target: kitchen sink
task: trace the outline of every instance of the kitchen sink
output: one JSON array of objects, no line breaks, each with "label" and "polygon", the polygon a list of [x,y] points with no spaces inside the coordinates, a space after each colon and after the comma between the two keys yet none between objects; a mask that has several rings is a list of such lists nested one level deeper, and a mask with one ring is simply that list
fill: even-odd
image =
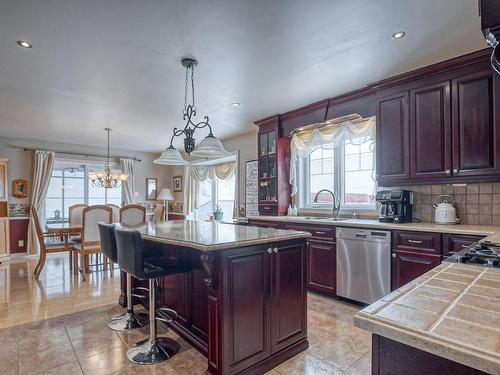
[{"label": "kitchen sink", "polygon": [[340,221],[349,220],[346,218],[336,218],[328,217],[306,216],[299,216],[295,217],[292,217],[301,220],[323,221]]}]

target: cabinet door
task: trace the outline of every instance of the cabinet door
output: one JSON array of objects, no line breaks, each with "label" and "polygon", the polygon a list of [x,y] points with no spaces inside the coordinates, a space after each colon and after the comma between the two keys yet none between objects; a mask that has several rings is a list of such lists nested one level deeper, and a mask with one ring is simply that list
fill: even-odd
[{"label": "cabinet door", "polygon": [[0,255],[7,254],[9,249],[9,233],[8,222],[8,218],[0,218]]},{"label": "cabinet door", "polygon": [[498,80],[491,71],[485,71],[456,79],[452,81],[453,151],[453,175],[458,176],[474,176],[495,174],[499,172],[500,142],[500,121],[495,118],[495,108],[500,109],[500,97],[493,91],[498,90]]},{"label": "cabinet door", "polygon": [[227,351],[226,349],[228,365],[231,369],[230,373],[236,373],[262,360],[270,355],[270,334],[269,303],[270,273],[271,255],[267,252],[265,247],[257,247],[253,250],[237,251],[227,255],[225,267],[227,267],[227,284],[225,288],[228,318],[225,323],[228,334]]},{"label": "cabinet door", "polygon": [[409,125],[408,92],[397,95],[377,100],[377,130],[376,134],[377,164],[377,175],[379,183],[386,184],[399,179],[408,179],[410,174],[409,153]]},{"label": "cabinet door", "polygon": [[336,270],[336,251],[335,244],[331,242],[326,242],[310,240],[308,242],[307,256],[308,272],[308,287],[314,289],[335,294]]},{"label": "cabinet door", "polygon": [[305,246],[300,244],[286,245],[274,249],[272,261],[271,312],[271,342],[272,352],[274,353],[292,344],[305,337],[307,332],[307,320],[306,267]]},{"label": "cabinet door", "polygon": [[436,255],[430,255],[407,252],[394,251],[392,255],[392,290],[396,289],[415,279],[440,264],[441,257]]},{"label": "cabinet door", "polygon": [[411,173],[412,178],[422,179],[442,177],[447,177],[451,176],[451,139],[450,86],[449,82],[446,82],[410,91],[410,105]]},{"label": "cabinet door", "polygon": [[443,257],[445,258],[467,248],[481,240],[483,236],[468,235],[454,234],[443,234],[443,241],[442,239],[443,244],[442,249],[443,247]]}]

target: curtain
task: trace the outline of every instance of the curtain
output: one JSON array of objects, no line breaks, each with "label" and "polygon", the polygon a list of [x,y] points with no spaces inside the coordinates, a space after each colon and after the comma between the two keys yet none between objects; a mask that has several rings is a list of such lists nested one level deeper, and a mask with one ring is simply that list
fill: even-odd
[{"label": "curtain", "polygon": [[123,173],[127,173],[129,177],[127,179],[123,184],[123,189],[125,193],[125,204],[133,204],[135,201],[135,185],[134,176],[135,168],[134,161],[130,159],[120,159],[120,165]]},{"label": "curtain", "polygon": [[233,217],[237,217],[238,209],[238,177],[237,172],[238,158],[234,161],[212,165],[191,165],[186,167],[184,179],[185,183],[184,200],[184,215],[190,215],[197,207],[197,198],[198,182],[203,181],[208,178],[211,179],[217,178],[221,180],[225,180],[235,174],[235,193],[234,202]]},{"label": "curtain", "polygon": [[360,121],[354,122],[348,121],[337,124],[326,122],[322,124],[317,124],[322,127],[309,130],[300,131],[293,134],[291,141],[291,150],[290,173],[289,181],[292,187],[292,191],[291,195],[293,196],[298,192],[297,169],[297,163],[299,158],[307,158],[316,147],[321,146],[326,149],[333,149],[347,142],[358,145],[368,141],[373,142],[375,137],[375,118],[371,117]]},{"label": "curtain", "polygon": [[[32,179],[32,189],[30,203],[40,213],[46,197],[52,173],[54,162],[54,152],[36,150],[34,153],[33,174]],[[31,216],[28,231],[28,243],[27,249],[29,254],[35,254],[39,252],[39,245],[35,229],[34,219]]]}]

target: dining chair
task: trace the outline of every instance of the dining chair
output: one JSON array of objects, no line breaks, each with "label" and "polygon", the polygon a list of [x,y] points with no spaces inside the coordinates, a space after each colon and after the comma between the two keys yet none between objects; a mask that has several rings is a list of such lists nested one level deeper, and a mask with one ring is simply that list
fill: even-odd
[{"label": "dining chair", "polygon": [[142,224],[146,222],[146,208],[143,206],[135,204],[124,205],[120,210],[120,223],[122,224],[129,225],[133,226]]},{"label": "dining chair", "polygon": [[164,221],[165,207],[162,205],[157,205],[154,210],[153,221],[155,223],[160,223]]},{"label": "dining chair", "polygon": [[38,277],[42,270],[44,266],[46,259],[46,253],[66,252],[65,251],[69,252],[69,258],[70,272],[73,262],[73,250],[72,246],[61,245],[60,243],[53,243],[55,244],[48,243],[44,240],[51,238],[56,238],[61,237],[57,234],[47,233],[42,230],[42,228],[37,209],[31,205],[31,216],[34,222],[35,232],[39,242],[40,248],[40,253],[39,260],[35,268],[34,273],[35,277]]},{"label": "dining chair", "polygon": [[[101,253],[100,235],[97,223],[102,222],[109,225],[112,221],[112,209],[104,205],[94,205],[88,207],[83,210],[83,216],[81,238],[81,242],[74,244],[74,251],[79,254],[80,266],[84,281],[86,280],[87,264],[87,256],[91,254],[97,254]],[[105,262],[103,267],[107,268]]]},{"label": "dining chair", "polygon": [[106,204],[106,206],[110,207],[112,210],[112,222],[114,223],[118,223],[120,219],[120,208],[118,205],[114,204]]},{"label": "dining chair", "polygon": [[[69,207],[69,221],[70,225],[81,225],[83,220],[83,210],[89,205],[85,204],[76,204]],[[77,242],[81,240],[79,233],[78,235],[71,236],[72,240]]]}]

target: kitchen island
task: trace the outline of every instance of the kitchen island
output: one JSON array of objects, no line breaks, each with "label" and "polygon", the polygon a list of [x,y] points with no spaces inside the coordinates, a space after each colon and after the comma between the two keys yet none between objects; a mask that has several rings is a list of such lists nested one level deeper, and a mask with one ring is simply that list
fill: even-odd
[{"label": "kitchen island", "polygon": [[[140,231],[147,246],[160,254],[192,264],[192,272],[160,278],[159,306],[167,306],[177,311],[180,316],[170,327],[208,358],[207,374],[259,374],[270,370],[308,347],[307,334],[306,251],[306,239],[310,234],[305,232],[242,226],[212,222],[192,221],[167,221],[161,224],[149,223],[133,228]],[[119,300],[122,305],[126,304],[125,278],[122,272],[122,292]],[[134,280],[134,285],[138,287],[142,283]],[[142,304],[147,308],[146,301],[138,300]]]},{"label": "kitchen island", "polygon": [[360,311],[354,318],[355,325],[372,332],[372,375],[391,374],[500,374],[500,269],[446,262],[437,267],[371,305]]}]

